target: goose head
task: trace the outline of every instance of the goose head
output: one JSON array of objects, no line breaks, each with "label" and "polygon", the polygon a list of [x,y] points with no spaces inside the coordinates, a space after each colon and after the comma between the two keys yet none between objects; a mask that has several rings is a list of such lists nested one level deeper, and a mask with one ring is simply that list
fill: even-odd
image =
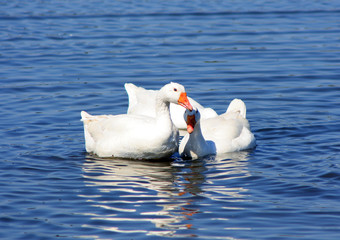
[{"label": "goose head", "polygon": [[173,103],[180,105],[185,108],[191,111],[193,108],[188,99],[185,90],[184,86],[181,85],[181,84],[170,82],[172,83],[167,84],[161,88],[159,93],[166,102]]},{"label": "goose head", "polygon": [[184,118],[186,122],[187,126],[187,131],[190,135],[194,130],[196,124],[197,124],[201,117],[200,113],[196,107],[195,107],[191,110],[189,110],[187,109],[184,114]]}]

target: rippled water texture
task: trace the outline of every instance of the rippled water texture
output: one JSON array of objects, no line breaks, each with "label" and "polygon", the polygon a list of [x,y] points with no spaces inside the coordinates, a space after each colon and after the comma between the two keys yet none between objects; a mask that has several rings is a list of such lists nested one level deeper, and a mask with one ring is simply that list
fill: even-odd
[{"label": "rippled water texture", "polygon": [[[0,239],[9,239],[178,239],[340,239],[340,83],[340,5],[338,1],[76,1],[15,1],[0,2],[0,155]],[[85,153],[80,111],[85,110],[93,114],[119,114],[127,111],[127,96],[123,87],[124,82],[132,82],[145,88],[158,89],[172,80],[186,86],[188,94],[202,104],[223,113],[232,99],[241,97],[247,105],[247,116],[257,140],[257,149],[247,152],[231,153],[217,159],[212,157],[189,161],[175,155],[168,161],[133,161],[117,159],[98,159]]]}]

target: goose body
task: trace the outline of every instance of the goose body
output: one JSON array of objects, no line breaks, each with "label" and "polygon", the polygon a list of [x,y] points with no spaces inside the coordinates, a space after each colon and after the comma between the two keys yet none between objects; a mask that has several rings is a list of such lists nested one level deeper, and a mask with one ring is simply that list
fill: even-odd
[{"label": "goose body", "polygon": [[[141,87],[137,87],[137,86],[131,83],[126,83],[125,86],[129,99],[129,105],[127,113],[130,114],[144,115],[146,116],[155,117],[156,113],[156,98],[158,91],[156,90],[148,90]],[[174,103],[170,103],[170,112],[171,118],[173,122],[178,129],[186,129],[187,126],[183,117],[185,110],[186,109]],[[196,108],[200,111],[202,119],[205,119],[218,116],[217,114],[213,109],[204,107],[192,98],[188,97],[189,100],[192,106]]]},{"label": "goose body", "polygon": [[205,119],[200,120],[200,116],[199,111],[195,109],[192,111],[186,111],[185,116],[187,123],[188,132],[183,138],[179,147],[179,152],[182,157],[197,158],[212,154],[217,155],[225,153],[234,152],[249,149],[255,147],[256,141],[254,136],[250,129],[250,125],[246,117],[246,107],[243,101],[235,98],[230,104],[227,111],[225,113],[213,118]]},{"label": "goose body", "polygon": [[157,94],[155,102],[156,107],[156,117],[151,117],[131,114],[111,115],[105,115],[93,116],[83,111],[81,112],[82,120],[84,124],[85,145],[86,151],[94,153],[100,157],[113,157],[139,159],[157,159],[169,157],[177,151],[179,138],[178,130],[171,121],[169,110],[169,102],[179,104],[189,109],[193,109],[187,98],[184,87],[176,83],[171,83],[164,86]]}]

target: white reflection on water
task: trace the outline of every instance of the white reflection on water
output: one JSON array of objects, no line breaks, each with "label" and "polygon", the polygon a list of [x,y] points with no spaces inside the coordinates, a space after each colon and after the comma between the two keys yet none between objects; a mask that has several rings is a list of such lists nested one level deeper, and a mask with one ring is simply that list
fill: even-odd
[{"label": "white reflection on water", "polygon": [[250,176],[247,165],[248,163],[247,159],[249,154],[247,151],[241,151],[243,152],[227,153],[216,157],[209,163],[211,164],[210,169],[214,169],[208,172],[206,176],[207,177],[206,186],[203,188],[205,196],[211,199],[221,201],[225,200],[229,202],[232,201],[244,201],[246,196],[247,189],[243,187],[236,187],[232,185],[225,185],[226,180],[228,181],[240,178],[244,178]]},{"label": "white reflection on water", "polygon": [[[247,152],[240,152],[217,157],[212,157],[193,161],[178,159],[163,162],[157,161],[143,161],[116,159],[101,159],[88,156],[83,166],[83,175],[86,185],[89,189],[88,193],[80,195],[94,206],[103,210],[87,214],[94,221],[99,220],[100,224],[89,224],[84,226],[108,231],[132,233],[142,232],[148,235],[192,237],[192,233],[184,236],[176,231],[200,227],[195,225],[195,215],[204,213],[203,206],[208,206],[217,201],[244,201],[246,189],[239,187],[225,186],[225,180],[245,177],[249,175],[247,168]],[[146,225],[147,221],[154,225]],[[127,224],[132,221],[135,224]]]}]

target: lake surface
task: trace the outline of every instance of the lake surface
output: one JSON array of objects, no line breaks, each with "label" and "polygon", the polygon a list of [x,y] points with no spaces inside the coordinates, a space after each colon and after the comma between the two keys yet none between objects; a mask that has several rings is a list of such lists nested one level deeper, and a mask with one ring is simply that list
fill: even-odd
[{"label": "lake surface", "polygon": [[[14,1],[0,2],[0,155],[0,239],[240,239],[244,240],[261,239],[340,239],[340,1],[89,1]],[[240,98],[247,104],[247,116],[257,140],[257,148],[251,151],[232,153],[220,158],[209,157],[193,161],[181,159],[177,154],[167,161],[137,161],[117,159],[98,159],[85,152],[80,110],[85,110],[93,114],[120,114],[126,112],[128,103],[123,84],[128,81],[149,89],[158,89],[171,80],[184,85],[190,97],[222,114],[232,99]]]}]

